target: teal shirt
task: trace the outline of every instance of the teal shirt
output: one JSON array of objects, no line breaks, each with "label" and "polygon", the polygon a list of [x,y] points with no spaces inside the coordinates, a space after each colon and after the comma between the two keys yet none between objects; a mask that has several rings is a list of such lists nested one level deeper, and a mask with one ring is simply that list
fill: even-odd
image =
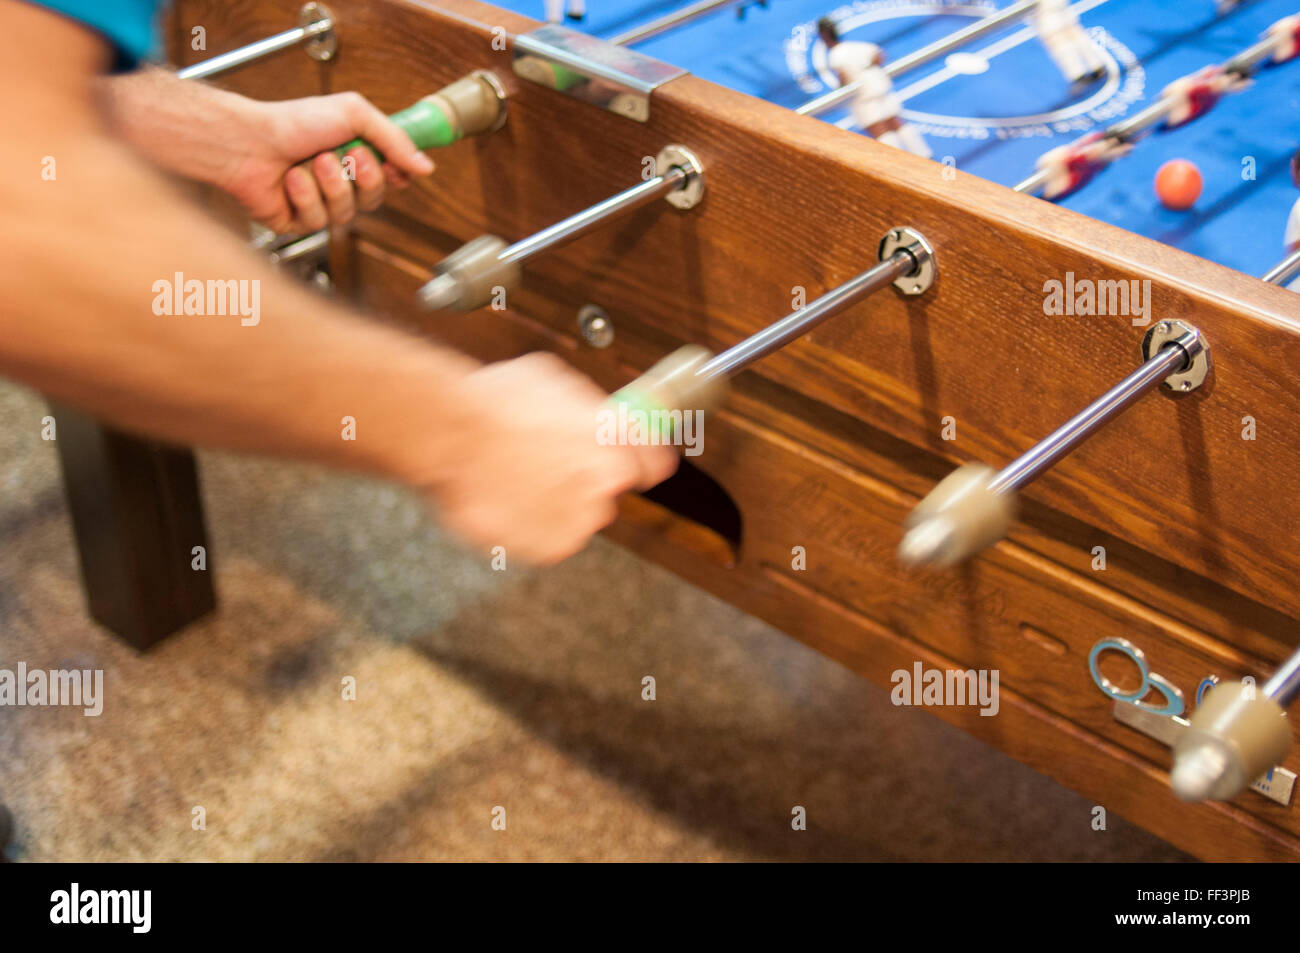
[{"label": "teal shirt", "polygon": [[26,0],[35,5],[46,8],[84,25],[100,34],[113,45],[116,55],[114,67],[116,72],[134,68],[141,59],[161,56],[159,17],[168,0]]}]

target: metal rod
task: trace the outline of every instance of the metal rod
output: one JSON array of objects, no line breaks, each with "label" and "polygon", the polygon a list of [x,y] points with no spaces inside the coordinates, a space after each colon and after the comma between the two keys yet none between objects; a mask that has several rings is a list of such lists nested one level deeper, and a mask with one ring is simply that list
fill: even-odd
[{"label": "metal rod", "polygon": [[667,31],[676,26],[698,18],[717,9],[735,4],[742,0],[699,0],[679,10],[667,14],[617,35],[608,41],[614,45],[630,45]]},{"label": "metal rod", "polygon": [[657,175],[509,245],[497,236],[485,235],[463,246],[438,264],[435,277],[420,289],[417,296],[424,306],[433,310],[455,307],[465,311],[489,303],[493,289],[513,288],[520,281],[523,262],[542,251],[559,246],[589,232],[608,219],[648,205],[661,197],[678,209],[691,209],[701,200],[704,188],[703,167],[691,150],[679,145],[668,145],[654,158]]},{"label": "metal rod", "polygon": [[1249,76],[1260,62],[1273,53],[1278,39],[1273,36],[1265,36],[1250,47],[1230,59],[1223,64],[1224,71]]},{"label": "metal rod", "polygon": [[226,72],[285,49],[298,45],[330,31],[334,25],[332,19],[326,18],[266,38],[179,70],[176,75],[183,79],[200,79]]},{"label": "metal rod", "polygon": [[1144,131],[1164,120],[1172,108],[1172,99],[1163,98],[1136,113],[1132,116],[1114,123],[1103,130],[1102,137],[1129,140],[1137,133]]},{"label": "metal rod", "polygon": [[1262,280],[1279,285],[1286,285],[1295,275],[1300,274],[1300,248],[1297,248],[1281,261],[1275,265],[1263,276]]},{"label": "metal rod", "polygon": [[[1113,139],[1123,142],[1133,141],[1142,133],[1164,120],[1173,109],[1173,97],[1162,97],[1132,116],[1114,123],[1102,130],[1101,139]],[[1224,72],[1234,72],[1248,77],[1261,60],[1273,50],[1275,39],[1268,36],[1224,62],[1221,67]],[[1041,169],[1014,186],[1013,190],[1019,192],[1034,192],[1043,184],[1047,176]]]},{"label": "metal rod", "polygon": [[272,264],[283,264],[299,260],[316,255],[327,250],[329,246],[330,234],[328,229],[324,229],[292,242],[270,253],[268,257]]},{"label": "metal rod", "polygon": [[1300,693],[1300,649],[1285,660],[1263,686],[1262,691],[1265,696],[1273,699],[1285,709]]},{"label": "metal rod", "polygon": [[917,259],[906,250],[899,250],[894,255],[801,308],[710,359],[696,371],[696,377],[706,380],[730,377],[765,356],[778,350],[859,300],[917,268]]},{"label": "metal rod", "polygon": [[618,214],[647,205],[659,197],[680,187],[689,175],[682,167],[673,166],[665,173],[619,193],[513,244],[502,250],[498,257],[500,261],[509,263],[520,262],[544,250],[554,247],[578,237],[602,222]]},{"label": "metal rod", "polygon": [[[954,49],[1005,24],[1021,18],[1029,13],[1037,4],[1039,0],[1022,0],[998,12],[985,17],[929,45],[883,66],[885,74],[892,78],[923,65],[944,55]],[[802,115],[816,115],[827,111],[852,97],[862,83],[859,79],[810,100],[796,109],[796,113]]]},{"label": "metal rod", "polygon": [[1036,171],[1030,176],[1013,186],[1013,191],[1025,193],[1032,193],[1045,184],[1050,174],[1047,170],[1041,169]]},{"label": "metal rod", "polygon": [[989,489],[996,493],[1020,489],[1052,466],[1147,392],[1186,365],[1200,348],[1199,339],[1195,334],[1186,334],[1168,343],[1153,357],[1043,440],[998,473],[989,483]]}]

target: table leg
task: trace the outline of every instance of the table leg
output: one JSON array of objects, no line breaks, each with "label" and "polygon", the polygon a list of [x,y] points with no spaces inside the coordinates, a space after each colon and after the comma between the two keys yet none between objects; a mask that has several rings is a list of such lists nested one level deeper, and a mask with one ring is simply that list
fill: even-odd
[{"label": "table leg", "polygon": [[[57,425],[57,444],[79,555],[88,608],[92,617],[136,648],[144,650],[215,607],[207,536],[193,451],[126,435],[69,406],[50,404]],[[202,547],[204,568],[195,569],[195,547]]]}]

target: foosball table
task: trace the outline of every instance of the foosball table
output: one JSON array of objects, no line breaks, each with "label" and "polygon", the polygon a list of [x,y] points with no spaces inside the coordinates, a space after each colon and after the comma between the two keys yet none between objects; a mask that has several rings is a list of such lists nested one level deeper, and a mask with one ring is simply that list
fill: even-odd
[{"label": "foosball table", "polygon": [[[438,171],[344,230],[258,241],[259,249],[346,301],[487,361],[543,349],[556,352],[615,394],[621,420],[662,414],[652,432],[685,441],[680,472],[654,490],[625,498],[608,536],[890,689],[1203,859],[1300,859],[1300,823],[1291,792],[1300,763],[1284,711],[1299,686],[1300,552],[1289,535],[1299,523],[1300,299],[1281,286],[1300,266],[1259,223],[1285,219],[1281,127],[1300,116],[1300,71],[1256,37],[1288,10],[1196,11],[1201,20],[1231,27],[1202,51],[1158,43],[1124,56],[1122,30],[1103,43],[1107,72],[1093,92],[1057,89],[1050,62],[1019,39],[1036,4],[860,3],[833,12],[845,34],[868,32],[930,105],[902,114],[927,136],[933,160],[860,135],[818,47],[815,4],[594,7],[583,22],[549,26],[477,0],[178,0],[167,26],[172,59],[187,75],[266,100],[356,89],[402,122],[422,146],[437,147]],[[82,421],[64,430],[60,442],[92,614],[142,648],[213,607],[210,574],[189,572],[190,550],[206,542],[192,456]],[[1199,226],[1160,208],[1124,169],[1180,134],[1160,89],[1133,92],[1133,75],[1201,63],[1258,88],[1223,97],[1222,111],[1271,89],[1270,124],[1204,162],[1208,191]],[[1010,119],[968,89],[960,106],[985,136],[937,133],[939,82],[994,73],[1003,52],[1019,57]],[[1216,228],[1246,207],[1255,242],[1213,241]],[[1033,156],[1063,147],[1075,174],[1064,189]],[[702,79],[673,57],[675,37],[703,63]],[[974,697],[991,672],[998,700],[992,709]],[[751,40],[779,15],[783,40]]]}]

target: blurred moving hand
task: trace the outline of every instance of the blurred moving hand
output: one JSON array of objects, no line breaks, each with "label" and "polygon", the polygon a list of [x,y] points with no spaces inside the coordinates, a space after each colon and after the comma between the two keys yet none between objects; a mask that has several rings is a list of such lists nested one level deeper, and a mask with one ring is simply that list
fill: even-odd
[{"label": "blurred moving hand", "polygon": [[463,377],[456,388],[456,398],[446,405],[466,414],[465,424],[450,427],[456,438],[447,456],[415,464],[409,481],[424,486],[438,506],[443,524],[467,541],[483,548],[499,545],[528,563],[555,563],[581,550],[595,533],[616,519],[616,498],[625,491],[650,488],[668,478],[678,467],[678,453],[666,446],[601,445],[597,440],[597,415],[608,399],[598,386],[554,355],[536,352],[513,360],[487,365]]}]

